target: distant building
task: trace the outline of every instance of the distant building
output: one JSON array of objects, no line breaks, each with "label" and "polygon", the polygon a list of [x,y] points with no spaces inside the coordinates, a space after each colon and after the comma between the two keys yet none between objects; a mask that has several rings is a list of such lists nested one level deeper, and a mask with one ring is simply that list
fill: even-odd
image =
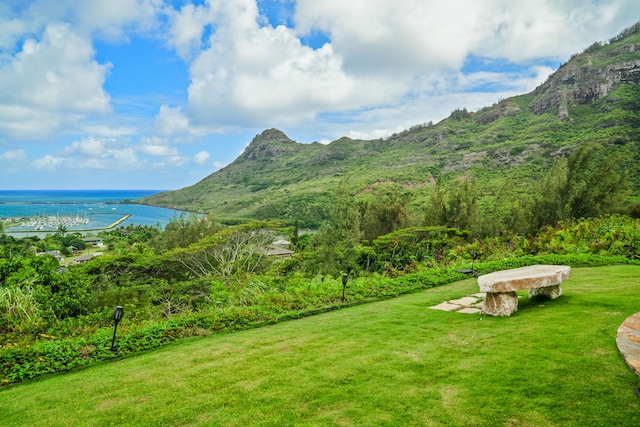
[{"label": "distant building", "polygon": [[75,264],[84,263],[98,256],[104,255],[103,254],[99,252],[91,255],[85,255],[76,257],[71,259],[71,262]]},{"label": "distant building", "polygon": [[81,239],[85,244],[94,246],[99,247],[103,247],[104,245],[103,239],[98,237],[85,237]]},{"label": "distant building", "polygon": [[273,245],[271,245],[264,251],[265,255],[270,256],[281,258],[289,258],[294,255],[294,251],[281,247]]},{"label": "distant building", "polygon": [[60,252],[59,250],[56,250],[52,251],[48,251],[40,252],[36,253],[36,256],[39,256],[50,255],[56,258],[59,262],[63,262],[65,258],[64,257]]}]

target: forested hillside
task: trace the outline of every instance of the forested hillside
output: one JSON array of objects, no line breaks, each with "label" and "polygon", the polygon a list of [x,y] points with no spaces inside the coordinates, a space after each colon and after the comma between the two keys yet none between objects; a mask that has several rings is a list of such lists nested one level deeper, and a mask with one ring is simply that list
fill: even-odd
[{"label": "forested hillside", "polygon": [[[266,130],[256,137],[237,160],[192,186],[144,199],[142,203],[213,214],[219,218],[291,219],[315,227],[328,217],[329,207],[336,197],[338,187],[344,182],[344,194],[368,203],[372,195],[397,198],[412,216],[423,220],[425,213],[434,210],[433,200],[441,191],[449,205],[464,182],[477,205],[478,217],[486,222],[478,227],[489,231],[513,225],[514,209],[528,211],[514,214],[522,220],[540,224],[546,221],[530,218],[540,192],[544,195],[560,188],[541,188],[541,182],[554,186],[561,164],[582,144],[591,147],[589,155],[568,174],[585,174],[582,180],[568,186],[609,185],[596,191],[601,194],[615,187],[619,193],[611,210],[637,214],[640,191],[640,57],[640,24],[636,24],[605,44],[595,43],[563,65],[543,84],[530,93],[506,99],[476,112],[459,109],[437,124],[424,123],[384,139],[364,141],[341,138],[327,145],[297,143],[277,129]],[[587,184],[587,176],[603,165],[609,159],[607,183],[599,179]],[[576,212],[590,215],[599,212]],[[602,201],[592,200],[596,204],[602,205]]]}]

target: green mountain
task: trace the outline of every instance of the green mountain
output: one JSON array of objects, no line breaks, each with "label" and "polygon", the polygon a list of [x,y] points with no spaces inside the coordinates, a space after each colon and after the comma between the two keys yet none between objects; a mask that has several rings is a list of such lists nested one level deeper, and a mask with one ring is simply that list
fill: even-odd
[{"label": "green mountain", "polygon": [[505,191],[525,193],[547,172],[555,159],[568,154],[584,142],[599,144],[601,157],[615,151],[621,153],[619,165],[630,175],[632,187],[628,200],[637,203],[640,196],[640,38],[640,22],[604,44],[596,43],[573,57],[531,93],[506,99],[476,112],[454,110],[449,117],[436,124],[421,124],[387,138],[374,140],[354,140],[344,137],[326,145],[297,143],[277,129],[270,129],[257,136],[234,162],[191,186],[142,199],[141,203],[198,212],[211,212],[219,218],[290,218],[316,224],[325,217],[334,192],[341,182],[345,182],[352,194],[364,194],[379,186],[393,186],[403,194],[410,195],[414,209],[422,209],[438,177],[447,182],[460,175],[473,174],[476,180],[481,206],[486,214],[490,213],[493,200]]}]

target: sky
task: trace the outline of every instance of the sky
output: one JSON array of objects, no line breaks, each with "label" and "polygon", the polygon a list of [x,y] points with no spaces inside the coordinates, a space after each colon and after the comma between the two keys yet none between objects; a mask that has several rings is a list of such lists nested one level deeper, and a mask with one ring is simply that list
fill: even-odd
[{"label": "sky", "polygon": [[171,190],[189,186],[234,161],[256,135],[269,128],[279,128],[295,141],[327,143],[345,136],[355,139],[376,139],[428,121],[437,123],[459,107],[473,112],[508,97],[532,91],[573,54],[581,52],[596,41],[605,42],[640,19],[640,2],[633,0],[185,0],[0,0],[0,189],[146,189]]}]

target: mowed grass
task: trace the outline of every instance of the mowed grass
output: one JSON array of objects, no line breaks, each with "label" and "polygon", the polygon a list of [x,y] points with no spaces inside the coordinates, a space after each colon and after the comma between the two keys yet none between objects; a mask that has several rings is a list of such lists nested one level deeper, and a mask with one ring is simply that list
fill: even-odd
[{"label": "mowed grass", "polygon": [[471,279],[382,302],[369,304],[253,330],[191,340],[156,351],[62,375],[56,375],[0,390],[0,425],[112,426],[117,425],[314,426],[418,425],[427,426],[639,426],[640,401],[633,390],[640,382],[619,354],[615,341],[617,328],[630,315],[640,310],[640,266],[616,266],[574,269],[563,287],[564,295],[557,300],[541,302],[528,299],[523,292],[519,312],[506,319],[429,310],[428,306],[477,292],[476,280]]}]

